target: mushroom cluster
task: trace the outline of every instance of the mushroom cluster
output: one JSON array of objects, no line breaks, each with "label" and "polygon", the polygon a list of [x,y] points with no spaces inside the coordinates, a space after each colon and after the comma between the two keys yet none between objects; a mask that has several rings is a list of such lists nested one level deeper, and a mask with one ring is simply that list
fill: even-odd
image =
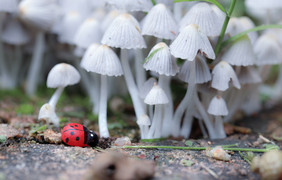
[{"label": "mushroom cluster", "polygon": [[[107,101],[113,94],[123,96],[125,91],[130,95],[142,139],[148,139],[172,136],[189,138],[193,123],[198,123],[204,136],[208,136],[213,139],[226,137],[224,129],[224,123],[232,121],[235,113],[241,111],[249,115],[259,110],[263,106],[260,100],[261,94],[273,100],[282,100],[282,29],[270,29],[259,32],[255,31],[243,32],[260,24],[278,24],[282,19],[282,2],[278,0],[261,1],[245,0],[246,13],[256,19],[256,24],[247,16],[239,17],[233,17],[232,12],[234,5],[232,0],[229,11],[225,11],[222,6],[204,2],[171,3],[173,1],[129,0],[124,1],[109,0],[0,0],[0,88],[7,89],[23,86],[27,95],[34,96],[38,86],[44,79],[48,72],[47,81],[47,88],[57,88],[49,102],[43,105],[39,113],[39,119],[45,119],[59,128],[59,118],[55,112],[56,105],[65,86],[77,84],[81,79],[81,87],[89,97],[93,106],[92,110],[94,114],[99,116],[99,129],[101,138],[110,136],[107,124]],[[272,85],[261,83],[267,80],[272,71],[272,67],[278,66],[279,71],[276,82]],[[177,94],[176,86],[186,90],[186,94]]]}]

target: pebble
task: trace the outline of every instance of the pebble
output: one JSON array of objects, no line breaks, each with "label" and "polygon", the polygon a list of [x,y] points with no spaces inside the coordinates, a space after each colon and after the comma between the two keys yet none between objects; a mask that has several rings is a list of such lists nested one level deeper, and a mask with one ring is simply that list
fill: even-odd
[{"label": "pebble", "polygon": [[129,137],[120,137],[122,138],[117,138],[114,143],[114,146],[120,146],[131,145],[131,139],[130,141]]}]

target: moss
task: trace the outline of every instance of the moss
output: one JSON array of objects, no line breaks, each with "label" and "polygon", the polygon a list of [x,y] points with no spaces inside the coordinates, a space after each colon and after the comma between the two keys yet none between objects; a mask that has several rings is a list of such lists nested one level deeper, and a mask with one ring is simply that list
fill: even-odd
[{"label": "moss", "polygon": [[34,113],[35,112],[34,107],[30,104],[24,104],[20,105],[16,110],[17,115],[18,114],[29,115]]},{"label": "moss", "polygon": [[4,143],[7,139],[7,137],[3,135],[0,135],[0,144]]}]

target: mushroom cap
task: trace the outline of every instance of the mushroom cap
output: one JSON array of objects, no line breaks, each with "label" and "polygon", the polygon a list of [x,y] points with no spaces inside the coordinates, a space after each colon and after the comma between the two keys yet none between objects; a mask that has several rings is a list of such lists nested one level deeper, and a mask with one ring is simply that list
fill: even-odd
[{"label": "mushroom cap", "polygon": [[106,2],[120,10],[127,11],[141,11],[148,12],[153,6],[152,1],[150,0],[122,0],[124,1],[116,0],[109,0]]},{"label": "mushroom cap", "polygon": [[218,13],[215,12],[211,6],[207,3],[201,2],[203,3],[198,3],[191,8],[181,20],[179,24],[180,28],[180,31],[188,25],[191,24],[195,24],[199,26],[202,32],[208,36],[217,36],[220,34],[222,25],[222,17],[220,17]]},{"label": "mushroom cap", "polygon": [[205,55],[207,57],[211,59],[215,59],[215,54],[213,49],[207,36],[203,33],[202,33],[200,27],[195,24],[190,24],[181,30],[179,34],[170,46],[170,48],[172,55],[178,58],[185,59],[192,61],[194,60],[199,51]]},{"label": "mushroom cap", "polygon": [[169,101],[167,96],[164,91],[159,85],[155,84],[154,85],[153,87],[147,95],[145,99],[144,100],[145,103],[151,105],[167,104]]},{"label": "mushroom cap", "polygon": [[113,47],[124,49],[137,49],[146,48],[145,40],[141,34],[141,32],[140,27],[138,22],[134,17],[129,14],[124,13],[126,14],[122,14],[115,18],[104,34],[101,43]]},{"label": "mushroom cap", "polygon": [[255,67],[249,66],[245,67],[241,67],[240,71],[238,75],[238,77],[240,84],[253,84],[262,82],[262,80],[259,74],[259,73]]},{"label": "mushroom cap", "polygon": [[83,22],[77,31],[74,38],[74,43],[78,46],[86,49],[87,48],[93,43],[98,43],[101,41],[102,33],[101,31],[99,22],[93,18],[88,18]]},{"label": "mushroom cap", "polygon": [[238,89],[242,88],[241,87],[238,79],[236,74],[233,69],[227,62],[223,61],[221,61],[215,66],[212,72],[212,82],[211,86],[216,89],[222,91],[223,91],[227,90],[229,86],[229,82],[231,81],[233,85],[234,86]]},{"label": "mushroom cap", "polygon": [[147,70],[154,71],[161,75],[172,76],[177,75],[175,74],[179,72],[179,67],[177,66],[175,58],[172,57],[168,46],[165,43],[161,42],[160,42],[153,47],[149,53],[148,58],[144,64],[143,67]]},{"label": "mushroom cap", "polygon": [[50,104],[47,103],[45,104],[41,107],[39,112],[38,119],[39,120],[43,119],[49,122],[51,122],[57,127],[59,127],[59,119],[56,114],[54,109],[55,108],[50,105]]},{"label": "mushroom cap", "polygon": [[143,125],[147,126],[151,125],[151,122],[149,118],[146,114],[143,115],[137,118],[137,124],[139,125]]},{"label": "mushroom cap", "polygon": [[164,4],[157,4],[149,11],[144,20],[144,22],[142,28],[142,34],[145,35],[149,35],[154,36],[158,38],[165,39],[174,39],[178,33],[178,26],[172,14],[169,9],[168,10]]},{"label": "mushroom cap", "polygon": [[227,106],[224,99],[220,96],[218,95],[214,97],[213,98],[210,103],[208,109],[208,113],[216,116],[224,116],[228,115],[228,111]]},{"label": "mushroom cap", "polygon": [[97,73],[102,75],[113,76],[119,76],[123,75],[123,71],[118,57],[113,50],[106,45],[100,45],[99,47],[95,47],[95,44],[94,47],[90,47],[92,51],[87,51],[84,56],[81,62],[81,66],[89,72],[89,71]]},{"label": "mushroom cap", "polygon": [[122,12],[115,10],[111,10],[113,11],[108,12],[108,14],[104,17],[102,23],[101,21],[101,26],[102,32],[105,32],[110,25],[116,17],[120,15],[121,13]]},{"label": "mushroom cap", "polygon": [[[233,36],[240,33],[244,31],[255,27],[255,25],[251,19],[248,17],[244,16],[239,18],[233,17],[231,18],[229,22],[227,27],[226,32],[227,33],[231,36]],[[252,32],[248,33],[248,37],[249,37],[252,43],[253,44],[256,40],[258,36],[257,32],[253,31],[255,32]]]},{"label": "mushroom cap", "polygon": [[[199,84],[201,84],[207,82],[211,80],[211,74],[208,66],[204,57],[198,56],[195,59],[195,78],[194,83]],[[192,61],[185,61],[185,62],[182,66],[178,75],[179,79],[187,83],[191,83],[190,76],[190,74],[192,71],[193,66],[191,66]]]},{"label": "mushroom cap", "polygon": [[83,21],[83,17],[78,13],[74,11],[73,11],[64,15],[64,16],[61,23],[59,30],[59,36],[58,41],[62,43],[75,44],[75,35]]},{"label": "mushroom cap", "polygon": [[266,34],[261,35],[255,43],[254,47],[254,51],[257,57],[256,64],[257,65],[262,66],[260,65],[265,65],[282,64],[282,48],[277,39],[274,35],[268,33]]},{"label": "mushroom cap", "polygon": [[54,66],[49,73],[47,79],[47,87],[52,88],[65,87],[69,85],[73,85],[78,83],[80,80],[80,75],[78,71],[71,65],[65,63],[61,63]]},{"label": "mushroom cap", "polygon": [[30,39],[30,37],[27,30],[26,29],[18,20],[13,18],[14,19],[9,20],[3,30],[2,34],[2,38],[3,42],[8,43],[6,44],[17,45],[22,45],[28,43],[28,42]]},{"label": "mushroom cap", "polygon": [[59,13],[58,8],[57,4],[56,6],[56,1],[52,0],[24,0],[19,3],[19,14],[20,18],[29,24],[30,24],[44,30],[49,30],[54,24]]},{"label": "mushroom cap", "polygon": [[247,66],[254,65],[256,60],[256,57],[254,52],[253,47],[249,38],[247,35],[245,35],[239,39],[232,44],[226,51],[223,55],[222,58],[222,60],[227,62],[232,65],[239,66]]},{"label": "mushroom cap", "polygon": [[0,12],[6,12],[13,13],[17,11],[18,4],[18,0],[0,0]]}]

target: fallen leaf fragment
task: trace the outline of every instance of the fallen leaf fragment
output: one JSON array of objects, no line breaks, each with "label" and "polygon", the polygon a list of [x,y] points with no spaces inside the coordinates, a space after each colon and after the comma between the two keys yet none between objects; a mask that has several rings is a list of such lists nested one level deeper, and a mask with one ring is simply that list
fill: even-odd
[{"label": "fallen leaf fragment", "polygon": [[50,129],[46,129],[48,130],[45,130],[43,136],[44,134],[44,140],[49,143],[54,144],[60,144],[62,142],[61,137],[61,133],[57,133]]},{"label": "fallen leaf fragment", "polygon": [[132,180],[130,179],[138,180],[149,179],[153,177],[155,172],[155,166],[154,162],[145,160],[142,160],[132,159],[120,153],[115,152],[111,152],[111,153],[106,152],[101,154],[95,159],[93,164],[89,169],[84,178],[84,180]]},{"label": "fallen leaf fragment", "polygon": [[211,149],[212,148],[207,148],[206,153],[207,156],[210,157],[211,157],[218,160],[226,161],[230,161],[231,157],[221,146],[217,146],[215,147]]}]

